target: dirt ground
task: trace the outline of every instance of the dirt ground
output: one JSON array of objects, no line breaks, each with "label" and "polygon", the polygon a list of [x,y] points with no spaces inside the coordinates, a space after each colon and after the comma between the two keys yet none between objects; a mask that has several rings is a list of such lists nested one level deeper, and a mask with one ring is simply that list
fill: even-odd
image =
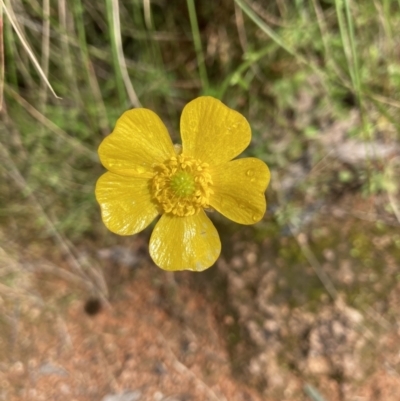
[{"label": "dirt ground", "polygon": [[[187,288],[179,291],[179,301],[186,316],[172,317],[163,309],[163,297],[154,281],[165,279],[161,274],[154,274],[154,266],[141,269],[134,278],[121,285],[109,306],[105,305],[98,312],[99,302],[93,299],[84,305],[83,299],[70,300],[61,313],[50,306],[37,307],[20,302],[18,314],[12,315],[8,332],[2,331],[1,342],[2,361],[0,367],[1,400],[8,400],[170,400],[261,400],[254,390],[236,381],[230,373],[230,363],[212,308],[201,295],[191,293]],[[59,292],[68,291],[62,283],[53,283]],[[112,396],[124,394],[125,398],[112,398]]]},{"label": "dirt ground", "polygon": [[[278,243],[267,239],[257,245],[239,239],[242,234],[222,235],[224,246],[230,249],[208,272],[197,274],[188,272],[166,273],[155,267],[146,256],[146,239],[140,236],[118,240],[117,244],[99,250],[89,243],[81,246],[80,251],[87,263],[97,260],[108,292],[103,298],[63,273],[70,270],[67,260],[56,253],[43,257],[43,242],[36,252],[34,246],[13,254],[3,251],[0,256],[2,266],[16,273],[9,282],[0,286],[0,400],[159,401],[221,400],[244,401],[398,401],[400,397],[400,367],[398,310],[400,291],[397,275],[399,262],[391,247],[395,237],[389,234],[372,236],[382,268],[380,277],[373,268],[344,257],[336,261],[333,242],[327,242],[314,256],[335,287],[335,300],[330,299],[328,288],[320,284],[317,273],[308,264],[314,260],[293,260],[289,271],[285,266],[287,256],[281,251],[294,245],[286,238],[279,239],[279,251],[275,259],[269,252]],[[337,245],[346,256],[345,244],[349,244],[355,217],[345,213],[346,205],[335,211],[344,239]],[[303,254],[316,239],[311,235],[297,237]],[[319,222],[318,241],[325,238]],[[357,270],[357,262],[365,271]]]}]

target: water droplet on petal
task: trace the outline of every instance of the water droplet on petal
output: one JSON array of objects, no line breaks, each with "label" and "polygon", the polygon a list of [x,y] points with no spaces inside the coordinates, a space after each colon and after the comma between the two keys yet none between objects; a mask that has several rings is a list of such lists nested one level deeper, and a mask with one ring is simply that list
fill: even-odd
[{"label": "water droplet on petal", "polygon": [[246,175],[250,177],[254,175],[254,170],[253,169],[249,169],[248,171],[247,169]]},{"label": "water droplet on petal", "polygon": [[252,216],[253,221],[255,221],[255,222],[259,220],[257,216],[255,215]]},{"label": "water droplet on petal", "polygon": [[250,179],[250,182],[255,182],[255,178],[254,177]]}]

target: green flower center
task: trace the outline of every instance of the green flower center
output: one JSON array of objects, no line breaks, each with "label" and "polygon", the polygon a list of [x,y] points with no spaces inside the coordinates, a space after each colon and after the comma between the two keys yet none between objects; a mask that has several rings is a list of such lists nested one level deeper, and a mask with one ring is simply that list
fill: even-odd
[{"label": "green flower center", "polygon": [[170,186],[172,190],[178,197],[182,198],[187,197],[191,195],[195,192],[195,181],[193,176],[189,172],[185,171],[180,171],[171,177]]},{"label": "green flower center", "polygon": [[182,217],[196,214],[203,208],[209,207],[209,200],[210,196],[213,192],[212,188],[212,181],[208,164],[195,159],[191,157],[180,155],[175,156],[154,168],[154,176],[151,182],[151,188],[154,201],[158,203],[162,212],[171,214]]}]

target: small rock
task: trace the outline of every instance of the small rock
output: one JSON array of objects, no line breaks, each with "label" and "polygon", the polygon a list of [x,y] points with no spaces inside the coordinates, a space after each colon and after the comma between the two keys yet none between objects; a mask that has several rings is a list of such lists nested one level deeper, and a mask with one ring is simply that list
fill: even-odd
[{"label": "small rock", "polygon": [[357,140],[346,140],[345,142],[338,144],[332,149],[333,153],[339,160],[352,165],[357,165],[365,161],[378,160],[385,160],[398,154],[399,153],[399,149],[397,145],[381,143],[377,141],[369,142],[365,142]]},{"label": "small rock", "polygon": [[156,391],[153,395],[153,400],[156,401],[160,401],[164,398],[164,394],[162,392],[158,391]]},{"label": "small rock", "polygon": [[263,325],[263,327],[266,333],[272,334],[278,332],[279,330],[279,324],[274,320],[266,320]]},{"label": "small rock", "polygon": [[56,366],[48,362],[43,364],[38,368],[38,374],[41,375],[50,375],[65,376],[63,377],[68,376],[68,373],[64,368]]},{"label": "small rock", "polygon": [[317,375],[330,374],[332,369],[328,361],[325,357],[321,356],[312,356],[314,357],[309,357],[307,361],[307,366],[309,373]]},{"label": "small rock", "polygon": [[24,365],[22,362],[18,361],[19,362],[15,362],[11,367],[10,371],[14,374],[19,375],[23,374],[25,370]]},{"label": "small rock", "polygon": [[121,264],[130,268],[134,267],[139,263],[139,259],[132,250],[124,247],[118,246],[114,246],[110,248],[103,248],[97,251],[98,255],[101,259],[107,259],[115,263]]},{"label": "small rock", "polygon": [[142,395],[141,391],[138,390],[126,392],[119,394],[107,395],[103,397],[102,401],[138,401],[140,400]]},{"label": "small rock", "polygon": [[346,285],[350,285],[354,283],[355,277],[355,275],[352,270],[352,265],[350,260],[346,259],[340,264],[338,278],[342,283]]}]

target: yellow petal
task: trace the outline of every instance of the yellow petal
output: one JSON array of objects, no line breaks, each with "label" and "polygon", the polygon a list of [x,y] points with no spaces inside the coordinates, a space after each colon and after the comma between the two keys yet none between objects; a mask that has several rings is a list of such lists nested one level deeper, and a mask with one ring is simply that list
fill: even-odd
[{"label": "yellow petal", "polygon": [[161,163],[175,154],[172,142],[166,127],[157,115],[149,109],[139,108],[126,111],[117,121],[115,128],[111,135],[105,138],[101,144],[98,151],[101,161],[105,168],[117,174],[134,176],[142,174],[149,171],[154,163]]},{"label": "yellow petal", "polygon": [[154,262],[160,267],[165,270],[173,271],[178,270],[184,270],[201,271],[206,269],[214,263],[220,254],[221,245],[218,233],[214,226],[202,209],[197,215],[185,217],[179,217],[166,214],[162,215],[153,232],[150,241],[150,254]]},{"label": "yellow petal", "polygon": [[101,208],[102,219],[104,223],[110,231],[120,235],[131,235],[141,231],[149,225],[155,218],[158,214],[157,208],[152,201],[149,186],[149,180],[141,177],[126,177],[107,172],[98,179],[96,186],[96,198]]},{"label": "yellow petal", "polygon": [[255,158],[245,158],[232,161],[218,167],[214,167],[211,171],[214,192],[210,198],[210,205],[226,217],[240,224],[253,224],[259,221],[264,216],[266,209],[265,191],[268,185],[270,178],[270,173],[266,164],[260,160]]},{"label": "yellow petal", "polygon": [[180,124],[183,149],[183,154],[190,156],[213,165],[224,163],[231,160],[242,152],[249,145],[251,138],[251,129],[249,124],[245,118],[239,113],[229,108],[217,99],[210,97],[199,97],[186,105],[183,110]]}]

